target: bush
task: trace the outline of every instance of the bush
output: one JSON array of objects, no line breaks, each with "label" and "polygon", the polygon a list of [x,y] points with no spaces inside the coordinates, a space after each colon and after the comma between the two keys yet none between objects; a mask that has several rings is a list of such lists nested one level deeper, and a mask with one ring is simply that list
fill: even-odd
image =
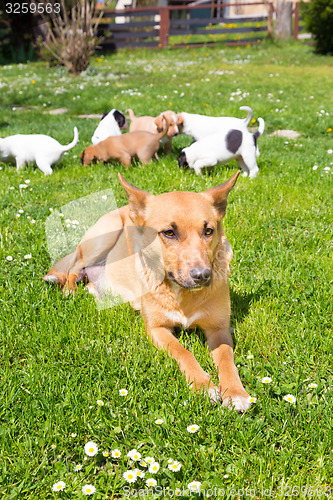
[{"label": "bush", "polygon": [[70,11],[70,15],[67,14],[66,9],[65,0],[60,0],[61,7],[61,11],[60,15],[50,14],[51,22],[47,23],[48,29],[45,39],[42,43],[45,48],[51,55],[51,61],[57,61],[65,66],[70,74],[78,74],[87,69],[90,57],[95,51],[98,42],[97,35],[97,31],[99,20],[95,18],[95,0],[77,0],[74,4]]},{"label": "bush", "polygon": [[316,52],[323,54],[333,54],[333,0],[313,0],[309,3],[301,3],[301,12],[304,18],[306,28],[313,34],[316,46]]}]

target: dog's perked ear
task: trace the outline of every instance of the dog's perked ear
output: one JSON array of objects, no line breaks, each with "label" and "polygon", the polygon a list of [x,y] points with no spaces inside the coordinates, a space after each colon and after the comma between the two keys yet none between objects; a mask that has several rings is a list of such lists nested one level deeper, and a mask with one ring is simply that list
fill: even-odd
[{"label": "dog's perked ear", "polygon": [[145,210],[148,199],[154,196],[147,192],[140,189],[130,184],[118,173],[119,180],[127,194],[129,203],[130,211],[130,217],[132,222],[140,226],[144,225],[145,219]]},{"label": "dog's perked ear", "polygon": [[238,170],[230,179],[223,184],[217,186],[209,189],[201,194],[209,199],[209,200],[217,211],[219,216],[219,221],[223,218],[225,214],[227,205],[227,199],[228,195],[234,186],[241,171],[242,170]]}]

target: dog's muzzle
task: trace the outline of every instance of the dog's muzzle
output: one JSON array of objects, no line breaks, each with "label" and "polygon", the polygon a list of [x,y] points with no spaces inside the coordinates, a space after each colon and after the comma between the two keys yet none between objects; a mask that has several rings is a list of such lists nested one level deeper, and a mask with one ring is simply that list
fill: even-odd
[{"label": "dog's muzzle", "polygon": [[207,286],[210,284],[212,275],[211,269],[205,267],[201,267],[197,266],[199,267],[192,268],[189,273],[194,282],[195,282],[196,286]]}]

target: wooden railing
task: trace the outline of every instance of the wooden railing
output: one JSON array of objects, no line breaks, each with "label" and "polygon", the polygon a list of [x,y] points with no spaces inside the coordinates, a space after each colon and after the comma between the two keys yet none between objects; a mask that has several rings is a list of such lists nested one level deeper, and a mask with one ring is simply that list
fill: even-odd
[{"label": "wooden railing", "polygon": [[103,49],[117,49],[125,47],[139,47],[162,48],[170,46],[177,47],[187,45],[206,45],[221,42],[228,44],[250,44],[273,34],[273,4],[266,2],[259,2],[255,3],[242,3],[242,7],[249,5],[262,6],[262,11],[267,13],[261,15],[242,17],[223,17],[224,8],[235,6],[240,4],[231,4],[209,3],[198,5],[177,5],[165,7],[154,7],[130,8],[122,10],[104,10],[102,20],[99,26],[98,35],[102,37],[101,45]]}]

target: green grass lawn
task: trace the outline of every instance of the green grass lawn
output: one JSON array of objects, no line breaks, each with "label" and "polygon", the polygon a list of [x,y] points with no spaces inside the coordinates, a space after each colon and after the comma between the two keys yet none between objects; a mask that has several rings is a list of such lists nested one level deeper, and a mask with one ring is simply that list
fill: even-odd
[{"label": "green grass lawn", "polygon": [[[79,128],[80,142],[54,169],[53,176],[46,177],[33,165],[17,173],[13,165],[1,163],[0,301],[1,340],[0,391],[0,492],[9,499],[83,498],[82,486],[89,484],[96,488],[93,498],[166,498],[178,487],[184,499],[199,494],[183,493],[191,482],[198,481],[211,498],[302,498],[329,497],[332,485],[332,209],[333,163],[332,58],[313,55],[312,48],[299,44],[278,45],[265,44],[249,48],[210,48],[156,51],[125,51],[92,59],[90,68],[78,78],[70,78],[63,68],[49,68],[42,62],[0,67],[0,137],[20,133],[45,133],[66,144],[72,140],[74,125]],[[210,404],[208,399],[191,393],[175,362],[147,341],[142,319],[127,304],[99,311],[93,298],[81,290],[75,297],[65,298],[59,290],[46,286],[41,279],[50,266],[44,223],[50,214],[75,199],[106,189],[112,189],[119,207],[127,201],[117,178],[118,171],[130,182],[155,194],[175,190],[201,191],[225,181],[237,170],[235,161],[200,175],[178,169],[177,153],[192,140],[184,135],[174,140],[174,153],[148,166],[136,164],[127,171],[119,164],[82,167],[78,158],[88,143],[99,120],[78,115],[101,113],[115,107],[124,112],[129,106],[138,114],[156,115],[166,109],[213,115],[245,116],[239,106],[252,106],[255,118],[263,117],[267,128],[260,139],[259,176],[251,181],[240,177],[230,196],[224,227],[234,251],[231,274],[232,324],[234,330],[236,363],[246,389],[258,402],[243,415]],[[192,350],[203,367],[217,377],[201,332],[181,332],[180,341]],[[126,456],[134,448],[144,457],[154,457],[161,467],[155,475]],[[268,136],[277,129],[294,129],[302,135],[296,140]],[[129,484],[123,477],[124,472],[136,468],[146,471],[146,477]],[[85,456],[84,445],[92,440],[100,451],[93,457]],[[160,489],[144,493],[146,478],[154,478]],[[178,473],[168,470],[170,457],[182,464]],[[64,480],[65,489],[55,493],[51,486]],[[53,116],[49,111],[66,106],[67,113]],[[190,423],[200,426],[196,434],[186,431]],[[283,400],[288,393],[296,397],[295,404]],[[121,458],[112,458],[111,451],[119,449]],[[271,382],[264,385],[262,378],[270,376]],[[121,397],[120,388],[129,392]]]}]

